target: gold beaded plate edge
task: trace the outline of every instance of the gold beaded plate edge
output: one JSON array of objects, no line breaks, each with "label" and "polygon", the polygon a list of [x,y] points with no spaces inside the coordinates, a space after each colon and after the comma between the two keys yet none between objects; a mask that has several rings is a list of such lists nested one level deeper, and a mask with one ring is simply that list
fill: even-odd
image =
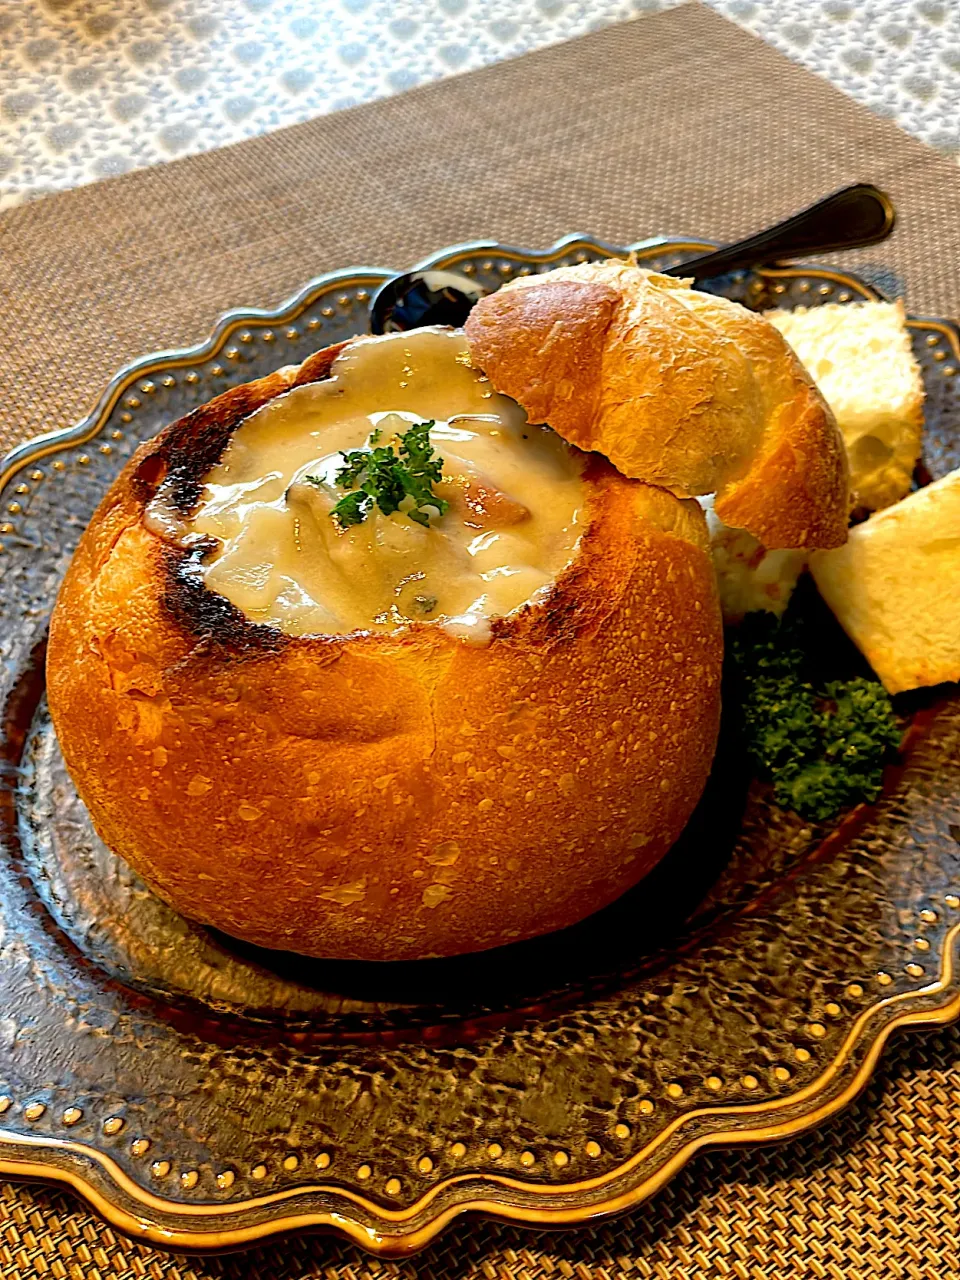
[{"label": "gold beaded plate edge", "polygon": [[[0,465],[0,704],[0,1173],[68,1183],[118,1229],[185,1251],[234,1248],[283,1231],[332,1228],[378,1254],[412,1253],[464,1212],[548,1227],[591,1221],[640,1202],[704,1147],[779,1140],[819,1124],[856,1096],[895,1028],[941,1025],[960,1016],[960,707],[954,685],[899,701],[910,726],[902,762],[889,770],[882,798],[833,825],[813,826],[782,812],[721,753],[717,774],[680,845],[639,888],[580,927],[483,957],[372,968],[276,957],[234,944],[173,915],[98,841],[63,769],[43,702],[42,659],[46,621],[68,557],[98,499],[138,442],[213,394],[366,328],[368,298],[391,271],[361,267],[316,278],[278,311],[230,311],[202,346],[145,357],[121,371],[84,421],[16,448]],[[457,268],[491,287],[514,275],[626,252],[661,268],[713,246],[697,238],[648,240],[627,249],[572,235],[539,253],[482,242],[448,248],[418,265]],[[953,322],[916,317],[908,321],[927,390],[924,468],[934,478],[960,465],[960,333]],[[834,269],[800,265],[729,276],[716,287],[755,308],[857,301],[897,289],[879,268],[873,284]]]}]

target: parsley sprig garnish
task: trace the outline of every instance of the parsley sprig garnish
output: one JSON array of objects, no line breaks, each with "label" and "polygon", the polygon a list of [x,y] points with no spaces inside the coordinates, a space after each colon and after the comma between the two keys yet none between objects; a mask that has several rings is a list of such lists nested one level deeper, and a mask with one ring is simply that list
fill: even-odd
[{"label": "parsley sprig garnish", "polygon": [[[344,463],[334,479],[338,487],[350,490],[332,507],[331,516],[343,528],[361,523],[377,506],[385,516],[399,510],[404,499],[411,498],[414,503],[404,512],[411,520],[425,527],[429,525],[431,507],[441,516],[448,510],[449,502],[433,494],[432,485],[442,479],[443,458],[435,457],[429,434],[435,423],[431,420],[412,425],[398,440],[398,448],[391,443],[379,447],[380,431],[376,431],[370,436],[371,449],[347,451],[342,454]],[[317,476],[306,476],[307,481],[318,486],[323,483]]]},{"label": "parsley sprig garnish", "polygon": [[877,681],[859,677],[822,683],[811,679],[803,624],[789,614],[780,622],[767,613],[751,613],[734,633],[729,652],[739,678],[747,752],[759,775],[773,781],[776,803],[805,817],[824,821],[859,800],[874,801],[880,793],[884,766],[895,754],[902,734],[889,697]]}]

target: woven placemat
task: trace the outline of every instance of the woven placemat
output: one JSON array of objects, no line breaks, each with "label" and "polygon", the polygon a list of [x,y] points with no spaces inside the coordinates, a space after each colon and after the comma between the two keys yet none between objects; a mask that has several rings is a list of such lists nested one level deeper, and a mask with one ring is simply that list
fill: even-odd
[{"label": "woven placemat", "polygon": [[[228,306],[275,304],[323,269],[356,264],[403,266],[446,243],[485,236],[535,248],[577,229],[620,242],[663,231],[731,238],[849,181],[872,180],[891,192],[901,212],[900,227],[888,244],[844,259],[904,290],[912,310],[948,314],[960,311],[960,170],[712,12],[693,4],[465,76],[215,152],[46,199],[0,215],[0,314],[4,337],[0,376],[0,449],[74,420],[89,408],[116,367],[147,351],[197,341]],[[513,1228],[459,1225],[428,1253],[403,1264],[376,1262],[330,1240],[298,1241],[222,1261],[186,1262],[125,1242],[60,1193],[5,1186],[0,1203],[0,1277],[25,1277],[241,1277],[300,1280],[331,1276],[488,1277],[740,1277],[950,1277],[960,1275],[956,1250],[960,1152],[960,1034],[948,1033],[898,1048],[862,1103],[827,1131],[775,1151],[712,1155],[687,1170],[651,1204],[612,1225],[547,1238]]]}]

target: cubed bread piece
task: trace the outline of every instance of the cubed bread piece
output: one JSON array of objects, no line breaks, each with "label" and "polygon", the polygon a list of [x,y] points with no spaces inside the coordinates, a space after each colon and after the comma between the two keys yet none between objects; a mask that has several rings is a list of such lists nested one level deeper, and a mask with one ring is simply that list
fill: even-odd
[{"label": "cubed bread piece", "polygon": [[789,311],[772,310],[765,315],[787,339],[832,408],[844,438],[849,457],[853,503],[874,511],[888,506],[908,493],[921,445],[924,390],[919,366],[914,356],[902,303],[826,304]]},{"label": "cubed bread piece", "polygon": [[888,691],[893,693],[960,679],[960,469],[853,527],[845,546],[811,556],[811,569],[820,591],[846,631],[868,659]]}]

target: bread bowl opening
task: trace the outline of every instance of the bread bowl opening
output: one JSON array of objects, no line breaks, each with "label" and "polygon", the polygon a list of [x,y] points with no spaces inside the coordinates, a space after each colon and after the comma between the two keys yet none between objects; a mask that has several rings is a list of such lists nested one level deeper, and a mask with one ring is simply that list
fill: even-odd
[{"label": "bread bowl opening", "polygon": [[542,597],[575,556],[585,525],[584,455],[545,426],[531,425],[516,402],[494,391],[486,378],[471,367],[463,332],[432,328],[352,342],[334,361],[328,379],[292,388],[245,418],[233,433],[218,463],[205,475],[199,502],[186,519],[160,490],[147,508],[145,524],[155,533],[184,547],[204,547],[199,566],[205,588],[226,598],[250,620],[292,635],[394,632],[416,624],[433,624],[477,644],[490,639],[490,622]]}]

